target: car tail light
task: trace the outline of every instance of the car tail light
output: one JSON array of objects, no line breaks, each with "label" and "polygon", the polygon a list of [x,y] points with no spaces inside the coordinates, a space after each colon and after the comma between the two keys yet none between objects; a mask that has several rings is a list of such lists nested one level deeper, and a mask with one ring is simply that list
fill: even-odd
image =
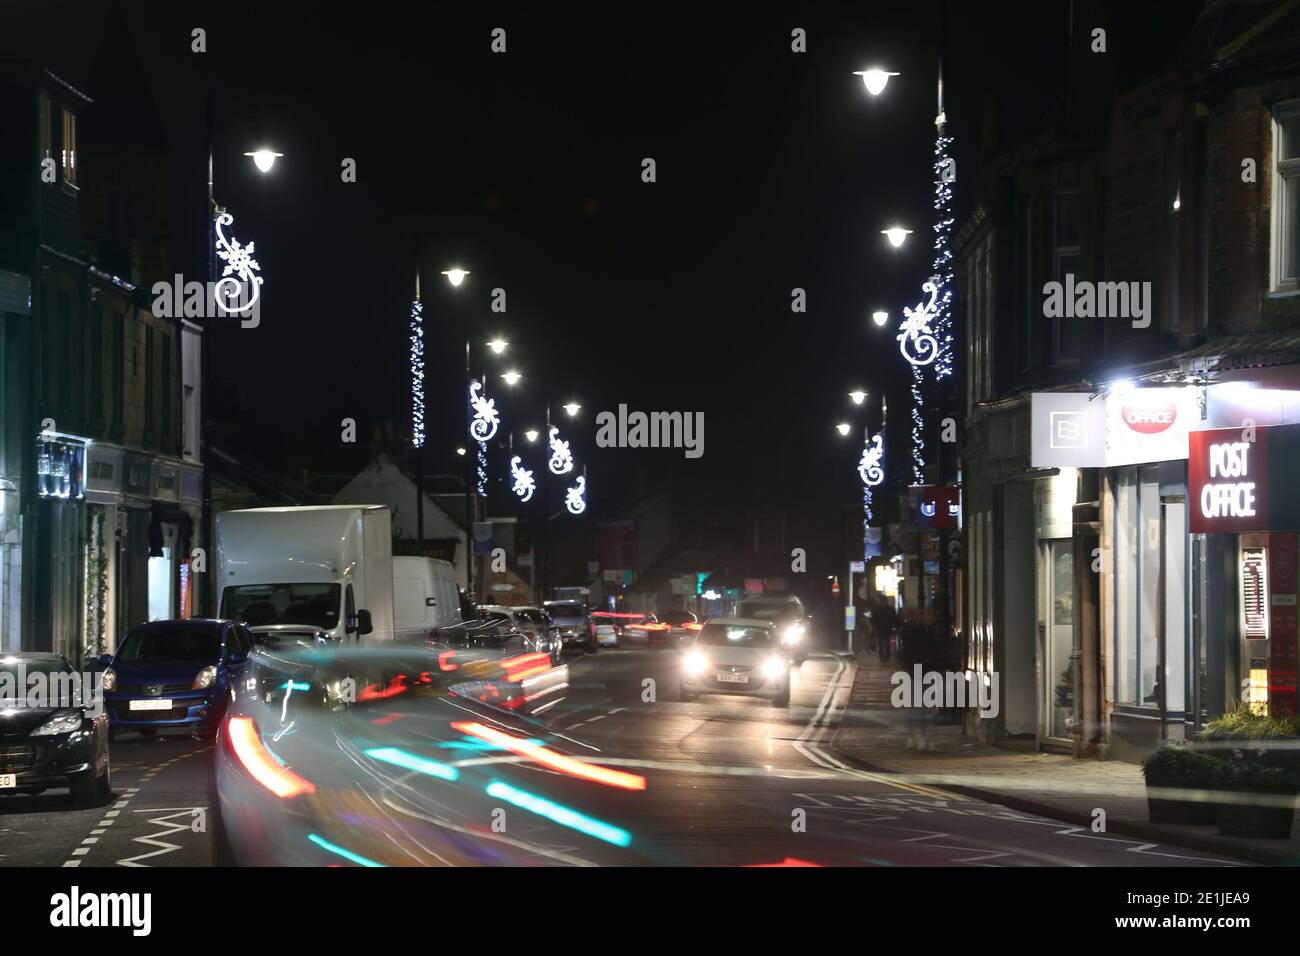
[{"label": "car tail light", "polygon": [[437,626],[430,628],[426,636],[426,642],[432,644],[438,642],[439,636],[439,629]]},{"label": "car tail light", "polygon": [[286,798],[317,792],[313,784],[277,761],[263,743],[251,717],[233,717],[227,725],[227,734],[234,753],[247,772],[259,783],[278,797]]}]

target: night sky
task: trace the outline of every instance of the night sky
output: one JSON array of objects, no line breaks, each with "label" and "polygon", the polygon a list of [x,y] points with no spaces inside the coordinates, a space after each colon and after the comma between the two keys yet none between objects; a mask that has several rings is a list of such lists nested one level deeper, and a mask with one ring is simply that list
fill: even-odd
[{"label": "night sky", "polygon": [[[462,355],[457,308],[466,310],[476,347],[499,331],[526,382],[502,402],[507,424],[540,426],[543,401],[580,400],[589,430],[574,442],[591,467],[593,516],[614,517],[638,487],[667,480],[698,515],[738,515],[747,503],[767,501],[789,508],[791,544],[833,527],[839,505],[857,502],[856,442],[835,435],[834,422],[854,419],[845,393],[852,387],[891,389],[891,418],[903,418],[907,384],[892,334],[869,322],[874,307],[900,317],[930,270],[930,166],[940,34],[938,0],[789,6],[785,12],[654,5],[570,13],[550,5],[514,12],[455,4],[363,4],[351,8],[256,5],[86,4],[27,14],[61,42],[47,64],[97,97],[83,139],[105,130],[128,131],[166,157],[177,262],[201,262],[206,88],[216,90],[216,199],[234,214],[236,236],[255,241],[265,280],[261,328],[223,331],[217,354],[227,403],[218,444],[267,469],[340,471],[339,420],[354,416],[364,436],[386,423],[400,435],[408,431],[407,319],[417,261],[423,273],[428,334],[429,471],[455,469]],[[968,216],[989,167],[982,156],[1047,122],[1061,95],[1068,4],[1039,2],[951,5],[945,38],[946,105],[958,168],[956,227]],[[634,409],[705,412],[705,456],[692,462],[673,450],[594,450],[594,413],[622,402]],[[1193,2],[1111,17],[1112,55],[1124,58],[1168,47],[1200,6]],[[880,98],[869,97],[852,71],[878,64],[900,72]],[[241,154],[266,143],[287,155],[263,178]],[[896,221],[917,230],[907,250],[893,251],[878,231]],[[473,271],[455,299],[437,272],[455,263]],[[489,312],[490,289],[507,289],[509,313]],[[208,29],[206,55],[188,51],[194,25]],[[508,53],[490,53],[491,29],[506,28]],[[358,183],[340,182],[342,158],[358,160]],[[807,289],[808,314],[791,314],[790,292]],[[808,31],[808,53],[790,52],[792,28]],[[641,159],[657,161],[658,183],[641,183]]]}]

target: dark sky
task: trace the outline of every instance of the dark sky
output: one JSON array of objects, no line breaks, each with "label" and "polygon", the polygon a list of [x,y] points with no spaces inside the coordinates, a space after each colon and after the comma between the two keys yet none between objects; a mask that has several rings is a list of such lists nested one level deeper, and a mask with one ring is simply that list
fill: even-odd
[{"label": "dark sky", "polygon": [[[951,3],[947,31],[939,35],[939,0],[786,6],[784,11],[656,4],[566,11],[538,4],[519,12],[464,4],[252,5],[95,4],[77,18],[58,4],[55,52],[98,86],[100,120],[135,129],[168,153],[173,205],[201,211],[205,88],[216,90],[216,201],[231,208],[238,237],[255,241],[266,280],[261,328],[227,332],[219,347],[220,375],[246,409],[228,421],[221,443],[270,467],[332,470],[341,418],[408,429],[407,318],[419,248],[429,331],[429,468],[454,468],[460,389],[459,307],[467,311],[476,346],[500,331],[527,383],[504,403],[508,424],[536,425],[545,398],[581,400],[587,424],[599,409],[704,411],[705,458],[687,463],[675,450],[594,451],[591,430],[576,438],[593,471],[593,507],[611,509],[641,476],[665,477],[705,511],[767,498],[792,508],[794,526],[823,523],[858,495],[854,452],[832,427],[849,416],[847,389],[891,387],[900,418],[906,388],[893,336],[870,325],[873,307],[899,315],[929,273],[930,177],[937,57],[945,41],[949,129],[956,139],[958,226],[970,212],[981,169],[981,138],[1015,138],[1047,116],[1061,95],[1068,7],[1066,2]],[[1171,43],[1198,3],[1128,13],[1111,34],[1114,55],[1132,56]],[[901,72],[881,98],[870,98],[852,72],[876,63]],[[286,154],[269,177],[261,178],[240,154],[266,142]],[[917,230],[909,252],[889,249],[878,229],[897,220]],[[474,273],[455,301],[436,273],[454,262]],[[791,315],[790,290],[797,285],[808,292],[808,314]],[[507,289],[508,315],[488,311],[491,288]],[[193,26],[208,29],[208,53],[188,51]],[[490,53],[490,31],[506,28],[508,53]],[[792,28],[807,29],[808,53],[790,52]],[[357,159],[358,183],[340,182],[342,158]],[[656,159],[658,183],[641,183],[640,162]]]}]

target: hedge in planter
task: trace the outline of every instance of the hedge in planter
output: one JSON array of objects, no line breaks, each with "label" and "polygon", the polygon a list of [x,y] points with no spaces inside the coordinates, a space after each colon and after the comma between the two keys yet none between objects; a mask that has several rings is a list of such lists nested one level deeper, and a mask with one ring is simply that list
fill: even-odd
[{"label": "hedge in planter", "polygon": [[[1164,746],[1155,751],[1141,764],[1148,791],[1149,820],[1154,823],[1191,824],[1209,825],[1215,823],[1217,806],[1212,799],[1212,792],[1226,778],[1231,766],[1225,761],[1210,755],[1179,747]],[[1184,798],[1166,792],[1156,795],[1151,791],[1180,791],[1188,791]]]},{"label": "hedge in planter", "polygon": [[1267,767],[1280,768],[1290,773],[1293,779],[1300,778],[1300,721],[1294,715],[1271,717],[1242,709],[1219,717],[1209,722],[1199,736],[1203,743],[1218,750],[1223,757],[1232,757],[1237,764],[1243,761]]},{"label": "hedge in planter", "polygon": [[1228,836],[1274,838],[1283,839],[1289,837],[1293,826],[1295,786],[1287,772],[1279,768],[1258,766],[1249,763],[1234,768],[1219,785],[1226,795],[1242,799],[1221,802],[1218,809],[1219,833]]}]

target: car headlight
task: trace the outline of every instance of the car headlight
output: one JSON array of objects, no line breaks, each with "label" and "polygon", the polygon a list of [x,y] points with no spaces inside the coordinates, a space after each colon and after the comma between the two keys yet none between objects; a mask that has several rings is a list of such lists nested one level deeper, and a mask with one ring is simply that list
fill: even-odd
[{"label": "car headlight", "polygon": [[192,687],[193,690],[199,690],[208,688],[215,682],[217,674],[217,668],[213,665],[209,665],[198,672],[193,682]]},{"label": "car headlight", "polygon": [[696,676],[701,674],[709,668],[709,662],[702,653],[696,651],[687,654],[683,661],[683,666],[685,673],[691,676]]},{"label": "car headlight", "polygon": [[763,661],[761,668],[761,672],[766,679],[777,679],[782,675],[786,668],[787,664],[783,657],[769,657]]},{"label": "car headlight", "polygon": [[789,644],[795,644],[802,640],[805,634],[805,629],[803,625],[795,624],[787,628],[784,633],[783,638],[784,643]]},{"label": "car headlight", "polygon": [[114,670],[110,667],[103,672],[102,679],[102,688],[106,691],[115,691],[117,684],[117,676]]},{"label": "car headlight", "polygon": [[52,735],[70,733],[80,729],[84,718],[79,711],[62,711],[30,733],[32,736],[45,735]]}]

